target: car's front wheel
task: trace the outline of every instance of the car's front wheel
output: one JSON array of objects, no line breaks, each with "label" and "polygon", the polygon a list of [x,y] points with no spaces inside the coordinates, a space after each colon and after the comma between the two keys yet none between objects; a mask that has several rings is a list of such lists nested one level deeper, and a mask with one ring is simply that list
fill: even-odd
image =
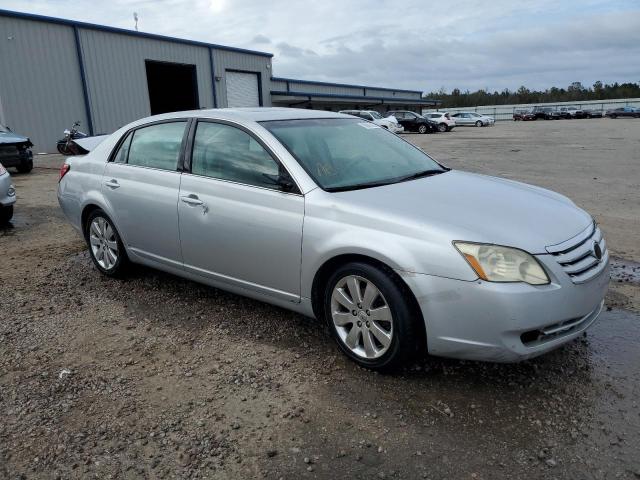
[{"label": "car's front wheel", "polygon": [[337,269],[329,279],[326,287],[324,299],[324,311],[328,325],[341,350],[354,361],[367,368],[381,370],[392,369],[403,364],[415,353],[421,337],[417,334],[417,320],[407,288],[391,272],[367,263],[351,262]]},{"label": "car's front wheel", "polygon": [[13,209],[14,211],[13,205],[9,205],[11,206],[4,207],[0,207],[0,225],[2,225],[6,224],[10,222],[13,216]]},{"label": "car's front wheel", "polygon": [[475,126],[478,127],[482,127],[483,125],[482,121],[476,121]]},{"label": "car's front wheel", "polygon": [[123,275],[128,267],[129,261],[121,239],[111,220],[104,211],[99,209],[93,211],[89,216],[86,225],[86,238],[89,248],[90,255],[94,263],[100,272],[106,275],[114,277],[118,277]]},{"label": "car's front wheel", "polygon": [[448,128],[446,124],[442,123],[438,125],[438,131],[441,132],[446,132]]},{"label": "car's front wheel", "polygon": [[423,134],[427,133],[428,129],[426,125],[420,125],[418,128],[418,132],[421,134]]},{"label": "car's front wheel", "polygon": [[30,159],[28,160],[23,162],[19,165],[16,167],[18,172],[21,173],[29,173],[32,171],[33,167],[33,161],[34,160]]}]

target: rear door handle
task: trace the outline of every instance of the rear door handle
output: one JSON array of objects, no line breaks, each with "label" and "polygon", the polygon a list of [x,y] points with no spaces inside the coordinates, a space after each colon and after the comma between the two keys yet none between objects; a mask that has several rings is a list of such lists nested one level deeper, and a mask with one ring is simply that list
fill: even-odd
[{"label": "rear door handle", "polygon": [[205,215],[208,213],[209,209],[207,205],[194,194],[182,196],[180,198],[182,202],[186,203],[191,206],[202,206],[202,214]]},{"label": "rear door handle", "polygon": [[204,205],[204,202],[197,197],[197,195],[190,195],[180,196],[182,202],[195,206],[200,205]]},{"label": "rear door handle", "polygon": [[116,179],[112,179],[105,182],[104,181],[104,185],[110,188],[115,189],[121,187]]}]

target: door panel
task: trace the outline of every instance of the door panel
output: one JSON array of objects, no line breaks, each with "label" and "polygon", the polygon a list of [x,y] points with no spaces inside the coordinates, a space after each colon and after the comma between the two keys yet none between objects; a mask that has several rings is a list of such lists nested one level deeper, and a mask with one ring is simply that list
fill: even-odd
[{"label": "door panel", "polygon": [[304,211],[304,197],[268,189],[184,173],[182,177],[178,207],[182,253],[186,270],[221,281],[290,301],[298,301],[300,293],[300,273],[302,230]]},{"label": "door panel", "polygon": [[177,210],[178,195],[180,182],[180,172],[166,171],[124,164],[109,162],[104,170],[102,191],[110,204],[115,217],[114,219],[123,239],[132,251],[144,257],[174,266],[180,266],[181,262]]}]

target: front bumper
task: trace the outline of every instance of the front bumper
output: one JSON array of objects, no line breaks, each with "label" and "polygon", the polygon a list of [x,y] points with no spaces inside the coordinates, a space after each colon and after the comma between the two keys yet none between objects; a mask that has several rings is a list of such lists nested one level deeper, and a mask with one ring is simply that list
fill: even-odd
[{"label": "front bumper", "polygon": [[0,175],[0,207],[7,207],[12,205],[16,203],[16,198],[15,189],[11,182],[11,176],[5,173],[4,175]]},{"label": "front bumper", "polygon": [[0,145],[0,163],[6,168],[20,166],[26,162],[33,159],[33,154],[30,148],[23,148],[22,146],[18,147],[14,145]]},{"label": "front bumper", "polygon": [[515,362],[540,355],[576,338],[596,320],[602,308],[609,281],[609,264],[590,282],[575,285],[550,255],[537,256],[550,274],[551,281],[550,285],[534,286],[522,283],[492,283],[479,280],[471,282],[398,271],[413,292],[421,308],[426,327],[428,352],[433,355],[463,359],[502,362]]}]

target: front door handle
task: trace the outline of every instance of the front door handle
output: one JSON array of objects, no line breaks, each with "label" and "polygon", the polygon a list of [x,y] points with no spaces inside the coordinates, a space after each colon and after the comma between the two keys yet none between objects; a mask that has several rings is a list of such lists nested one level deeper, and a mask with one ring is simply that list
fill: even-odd
[{"label": "front door handle", "polygon": [[107,181],[103,184],[106,186],[113,189],[119,188],[120,186],[117,180],[116,179],[112,179]]}]

